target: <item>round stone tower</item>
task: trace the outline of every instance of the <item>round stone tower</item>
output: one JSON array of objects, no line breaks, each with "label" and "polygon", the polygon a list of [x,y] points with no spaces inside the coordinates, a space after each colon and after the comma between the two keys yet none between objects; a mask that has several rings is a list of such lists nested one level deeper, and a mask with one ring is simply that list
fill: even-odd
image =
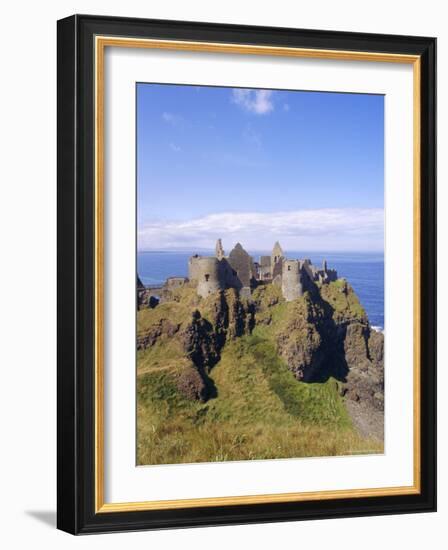
[{"label": "round stone tower", "polygon": [[188,271],[189,272],[188,277],[191,281],[196,281],[198,278],[197,274],[200,257],[201,256],[197,255],[197,254],[189,258]]},{"label": "round stone tower", "polygon": [[303,295],[302,277],[300,267],[300,262],[297,260],[283,260],[282,281],[282,294],[286,301],[291,301],[296,299]]},{"label": "round stone tower", "polygon": [[221,271],[220,261],[215,257],[200,257],[196,259],[195,266],[195,274],[198,286],[197,287],[198,296],[205,297],[224,288]]}]

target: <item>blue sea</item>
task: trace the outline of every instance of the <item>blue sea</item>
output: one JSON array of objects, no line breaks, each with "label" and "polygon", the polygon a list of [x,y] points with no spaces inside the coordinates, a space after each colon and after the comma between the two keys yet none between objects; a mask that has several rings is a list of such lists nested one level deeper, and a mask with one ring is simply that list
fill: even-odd
[{"label": "blue sea", "polygon": [[[366,311],[372,326],[380,330],[384,330],[384,257],[382,253],[320,253],[297,251],[286,251],[285,255],[290,258],[310,258],[313,264],[321,266],[323,258],[327,260],[329,268],[337,269],[338,276],[346,278],[358,295],[362,304]],[[138,252],[137,257],[137,269],[142,282],[147,285],[162,284],[169,276],[188,276],[188,259],[196,251],[183,251],[181,252]],[[270,255],[270,252],[248,252],[257,260],[260,254]],[[212,252],[201,252],[201,254],[212,254]]]}]

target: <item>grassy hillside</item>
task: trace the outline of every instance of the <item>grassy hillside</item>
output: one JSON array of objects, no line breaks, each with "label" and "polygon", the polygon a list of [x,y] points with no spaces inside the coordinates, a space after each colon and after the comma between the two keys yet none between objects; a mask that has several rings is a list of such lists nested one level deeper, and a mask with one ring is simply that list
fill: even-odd
[{"label": "grassy hillside", "polygon": [[[153,346],[138,352],[138,378],[137,382],[138,426],[137,464],[152,464],[340,455],[361,452],[382,452],[382,444],[375,440],[361,439],[354,430],[338,389],[339,382],[330,377],[325,383],[304,383],[297,380],[277,353],[269,326],[261,324],[255,328],[252,334],[229,340],[221,351],[220,360],[208,374],[215,389],[215,397],[205,402],[184,398],[179,390],[179,380],[190,370],[194,372],[194,367],[185,355],[178,339],[163,337]],[[291,304],[276,303],[276,290],[270,287],[263,299],[271,302],[275,310],[272,314],[282,320]],[[179,322],[185,322],[189,315],[187,304],[163,304],[177,311]],[[147,327],[150,316],[160,316],[163,311],[160,305],[153,313],[149,310],[142,312],[140,327]]]}]

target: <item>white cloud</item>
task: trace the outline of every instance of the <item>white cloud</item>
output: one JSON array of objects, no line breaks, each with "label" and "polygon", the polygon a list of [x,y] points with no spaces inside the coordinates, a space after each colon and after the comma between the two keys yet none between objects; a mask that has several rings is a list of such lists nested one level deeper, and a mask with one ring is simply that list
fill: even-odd
[{"label": "white cloud", "polygon": [[273,91],[267,90],[233,89],[232,92],[231,101],[249,112],[262,115],[273,111],[274,107],[272,100]]},{"label": "white cloud", "polygon": [[186,221],[156,221],[140,227],[138,233],[138,250],[188,248],[213,248],[216,239],[222,238],[228,251],[238,241],[250,250],[269,250],[277,239],[286,250],[302,250],[307,251],[382,250],[384,229],[384,209],[316,209],[266,213],[244,212],[230,212],[213,214]]},{"label": "white cloud", "polygon": [[173,143],[170,143],[169,146],[172,151],[176,152],[176,153],[181,151],[182,150],[181,147]]}]

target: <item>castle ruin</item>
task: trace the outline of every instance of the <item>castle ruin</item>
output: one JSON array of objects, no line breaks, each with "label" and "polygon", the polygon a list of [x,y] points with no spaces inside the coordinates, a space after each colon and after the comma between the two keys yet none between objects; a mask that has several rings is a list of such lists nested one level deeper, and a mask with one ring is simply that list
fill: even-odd
[{"label": "castle ruin", "polygon": [[196,283],[197,293],[204,298],[216,292],[230,288],[236,289],[242,297],[250,298],[253,289],[262,284],[272,283],[281,287],[283,297],[287,301],[292,301],[302,296],[305,291],[309,291],[317,283],[324,284],[337,280],[337,272],[333,269],[328,269],[325,259],[321,268],[314,267],[310,259],[290,259],[286,258],[280,244],[276,242],[270,256],[262,255],[257,263],[238,242],[226,257],[221,239],[217,240],[214,256],[193,255],[189,260],[188,269],[188,277],[169,277],[163,286],[155,288],[144,287],[139,278],[137,288],[139,306],[145,296],[145,304],[151,307],[151,300],[164,301],[168,300],[172,290],[184,285],[190,281]]},{"label": "castle ruin", "polygon": [[287,259],[279,243],[276,242],[270,256],[261,256],[256,263],[238,242],[226,258],[221,242],[219,238],[216,247],[216,257],[194,255],[189,260],[189,280],[197,282],[197,291],[200,296],[205,297],[214,292],[228,288],[236,288],[242,296],[250,297],[252,291],[258,284],[272,283],[281,287],[283,295],[286,301],[292,301],[303,295],[305,291],[310,290],[314,283],[328,283],[337,279],[337,272],[333,269],[328,269],[327,262],[323,261],[322,268],[316,268],[309,259]]}]

